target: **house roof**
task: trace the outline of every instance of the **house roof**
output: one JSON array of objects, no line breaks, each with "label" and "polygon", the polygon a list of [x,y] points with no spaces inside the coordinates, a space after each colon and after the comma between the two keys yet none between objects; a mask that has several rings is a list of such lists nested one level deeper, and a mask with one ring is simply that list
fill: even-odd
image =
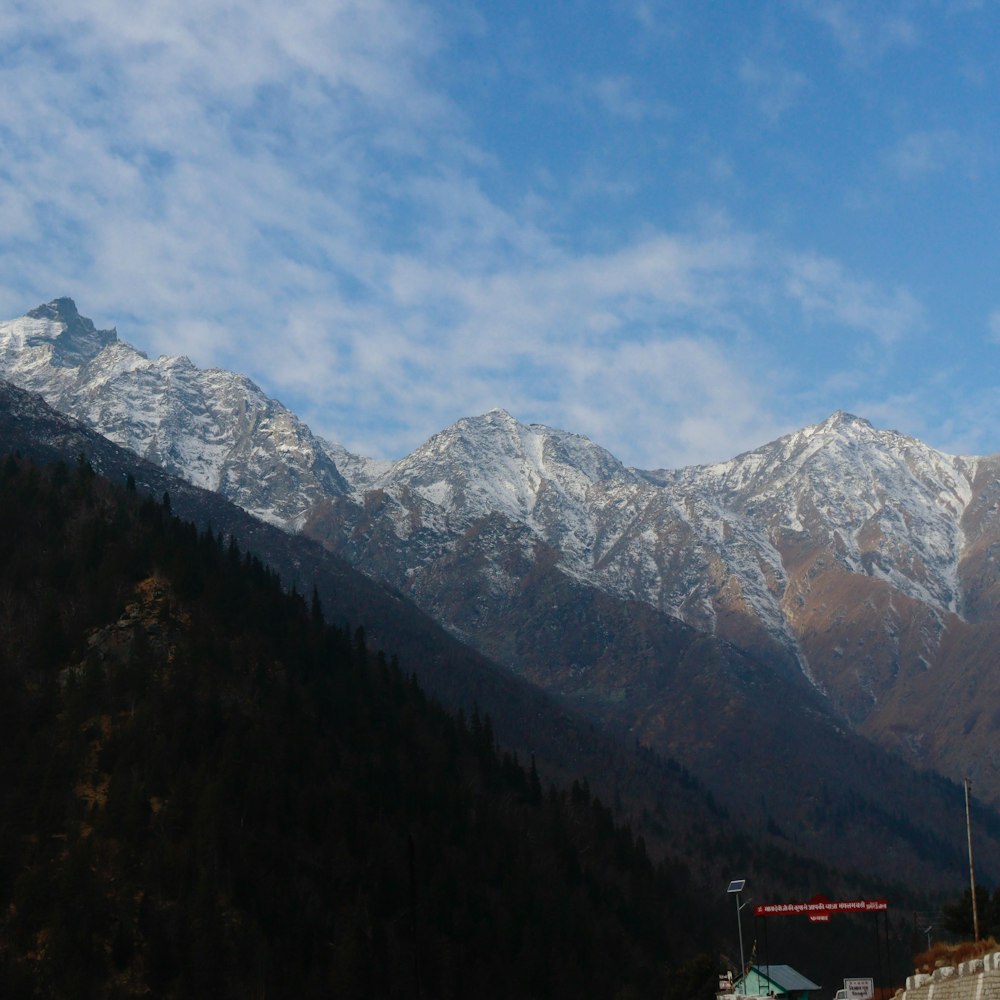
[{"label": "house roof", "polygon": [[821,988],[788,965],[764,965],[760,966],[751,966],[752,970],[767,978],[771,982],[784,991],[791,992],[819,990]]}]

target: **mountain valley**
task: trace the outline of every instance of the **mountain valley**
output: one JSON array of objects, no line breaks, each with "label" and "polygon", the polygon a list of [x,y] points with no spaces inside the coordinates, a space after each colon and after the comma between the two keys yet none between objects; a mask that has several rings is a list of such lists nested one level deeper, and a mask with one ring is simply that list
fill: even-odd
[{"label": "mountain valley", "polygon": [[[373,462],[320,439],[241,375],[198,369],[185,359],[149,359],[80,316],[64,298],[0,326],[0,376],[43,396],[50,404],[165,470],[233,501],[270,524],[312,540],[369,577],[405,595],[453,635],[607,731],[676,759],[750,823],[811,854],[849,865],[863,862],[867,843],[897,841],[884,860],[901,878],[929,862],[960,871],[963,824],[955,782],[970,774],[977,797],[995,807],[1000,800],[1000,677],[991,662],[999,625],[1000,459],[949,456],[844,413],[720,465],[676,470],[635,470],[580,435],[520,423],[502,409],[459,421],[398,462]],[[983,809],[978,822],[986,845],[999,835],[996,812]],[[983,869],[1000,873],[1000,855],[983,846]]]}]

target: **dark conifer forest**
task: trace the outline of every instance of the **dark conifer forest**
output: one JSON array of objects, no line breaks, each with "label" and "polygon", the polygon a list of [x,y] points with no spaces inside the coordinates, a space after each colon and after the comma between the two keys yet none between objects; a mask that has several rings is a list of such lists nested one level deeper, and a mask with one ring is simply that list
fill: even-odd
[{"label": "dark conifer forest", "polygon": [[652,860],[641,837],[617,822],[582,779],[565,788],[545,787],[533,763],[499,749],[487,714],[449,715],[421,691],[408,665],[368,647],[362,621],[347,629],[326,624],[319,598],[290,589],[262,562],[212,530],[200,531],[171,515],[169,495],[151,499],[97,477],[86,460],[38,467],[12,455],[0,463],[0,997],[140,997],[711,997],[715,974],[712,921],[696,901],[683,868]]}]

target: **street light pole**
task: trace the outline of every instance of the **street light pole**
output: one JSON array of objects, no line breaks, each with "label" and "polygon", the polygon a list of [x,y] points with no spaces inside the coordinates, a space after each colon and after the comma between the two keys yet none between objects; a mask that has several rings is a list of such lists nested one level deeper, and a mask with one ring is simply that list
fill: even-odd
[{"label": "street light pole", "polygon": [[740,994],[746,996],[746,985],[745,981],[746,971],[744,955],[741,920],[741,914],[742,906],[740,900],[740,894],[745,886],[745,879],[738,879],[730,882],[727,892],[735,894],[738,923],[738,932],[739,938],[741,966],[740,971]]}]

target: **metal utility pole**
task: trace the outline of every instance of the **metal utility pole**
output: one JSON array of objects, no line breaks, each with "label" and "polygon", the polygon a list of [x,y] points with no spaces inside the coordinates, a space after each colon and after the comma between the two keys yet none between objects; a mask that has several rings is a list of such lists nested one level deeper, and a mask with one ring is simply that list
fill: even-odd
[{"label": "metal utility pole", "polygon": [[966,777],[964,782],[965,792],[965,799],[969,861],[974,937],[975,942],[979,942],[979,927],[976,894],[971,827],[970,797],[971,779]]},{"label": "metal utility pole", "polygon": [[738,929],[740,949],[741,970],[740,971],[740,994],[746,996],[746,982],[745,982],[747,971],[745,964],[742,933],[741,918],[741,914],[742,906],[740,902],[740,894],[745,886],[745,879],[738,879],[730,882],[727,893],[735,894],[738,923]]}]

